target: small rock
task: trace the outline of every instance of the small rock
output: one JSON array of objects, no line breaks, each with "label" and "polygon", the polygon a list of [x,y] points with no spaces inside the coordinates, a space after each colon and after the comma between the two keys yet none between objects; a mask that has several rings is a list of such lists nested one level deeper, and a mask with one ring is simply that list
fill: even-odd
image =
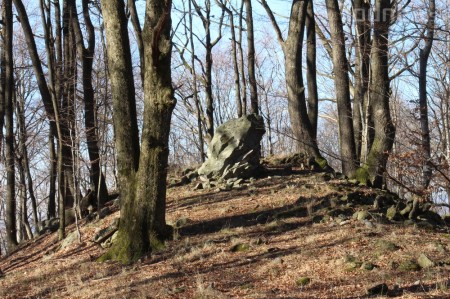
[{"label": "small rock", "polygon": [[311,280],[309,277],[302,277],[296,280],[296,284],[299,288],[300,287],[310,284]]},{"label": "small rock", "polygon": [[421,221],[417,223],[417,227],[423,229],[429,230],[433,230],[435,227],[434,225],[427,221]]},{"label": "small rock", "polygon": [[364,225],[368,228],[371,229],[375,228],[375,226],[371,221],[367,220],[363,220]]},{"label": "small rock", "polygon": [[233,188],[237,188],[241,186],[242,186],[242,185],[244,181],[243,179],[237,179],[237,180],[233,182]]},{"label": "small rock", "polygon": [[348,224],[352,221],[348,220],[345,220],[338,223],[340,224],[338,225],[343,226]]},{"label": "small rock", "polygon": [[201,183],[199,183],[195,186],[193,190],[200,190],[204,189],[203,184],[204,183],[199,182]]},{"label": "small rock", "polygon": [[425,268],[430,268],[435,266],[435,263],[429,259],[426,255],[422,253],[419,257],[417,261],[418,265],[422,268],[427,269]]},{"label": "small rock", "polygon": [[400,213],[402,216],[409,215],[409,214],[411,211],[413,206],[411,202],[410,204],[407,204],[407,205],[404,209],[400,211]]},{"label": "small rock", "polygon": [[433,246],[435,250],[441,253],[445,253],[446,252],[446,248],[445,247],[442,243],[438,242],[434,243],[434,246]]},{"label": "small rock", "polygon": [[235,245],[229,250],[232,252],[241,252],[248,251],[250,249],[250,245],[247,243],[239,243]]},{"label": "small rock", "polygon": [[191,181],[198,177],[198,173],[197,170],[194,170],[184,175],[187,177],[190,181]]},{"label": "small rock", "polygon": [[183,227],[184,226],[192,222],[193,221],[188,218],[185,217],[181,218],[176,221],[174,226],[177,228]]},{"label": "small rock", "polygon": [[414,220],[408,219],[404,221],[404,223],[403,221],[404,225],[411,226],[415,225],[416,223]]},{"label": "small rock", "polygon": [[383,284],[378,284],[367,289],[367,295],[371,296],[380,295],[385,295],[387,294],[389,290],[387,284],[385,283],[381,283]]},{"label": "small rock", "polygon": [[218,190],[223,192],[227,191],[231,191],[233,186],[228,184],[224,184],[226,185],[221,186],[217,189],[220,189]]},{"label": "small rock", "polygon": [[374,269],[375,267],[375,265],[369,262],[363,262],[360,268],[366,270],[370,271]]},{"label": "small rock", "polygon": [[398,214],[397,213],[396,207],[395,206],[391,206],[386,212],[386,217],[390,220],[394,220],[396,219]]},{"label": "small rock", "polygon": [[346,263],[345,268],[344,266],[344,271],[349,272],[359,268],[362,266],[362,263],[357,261],[354,261]]},{"label": "small rock", "polygon": [[348,182],[350,184],[357,185],[359,183],[358,180],[354,179],[349,179]]},{"label": "small rock", "polygon": [[94,237],[93,242],[100,244],[110,237],[118,230],[119,224],[119,218],[116,218],[111,224],[111,225],[99,231]]},{"label": "small rock", "polygon": [[106,208],[101,209],[99,213],[98,214],[100,219],[102,219],[111,214],[112,214],[112,210],[108,207],[104,207]]},{"label": "small rock", "polygon": [[116,231],[112,236],[107,239],[102,243],[101,244],[100,246],[105,249],[110,248],[116,239],[117,239],[118,231]]},{"label": "small rock", "polygon": [[63,249],[69,246],[77,241],[78,237],[78,232],[76,231],[72,231],[74,232],[69,233],[66,237],[61,243],[61,249]]},{"label": "small rock", "polygon": [[391,260],[388,264],[389,269],[394,270],[398,268],[399,264],[396,262]]},{"label": "small rock", "polygon": [[370,215],[368,211],[363,210],[361,211],[356,212],[353,214],[353,218],[362,221],[360,220],[364,220],[367,219]]},{"label": "small rock", "polygon": [[400,262],[399,267],[398,265],[398,270],[406,272],[417,271],[418,271],[421,269],[419,265],[416,261],[412,260],[405,260],[407,261]]},{"label": "small rock", "polygon": [[226,183],[228,184],[232,184],[237,181],[237,178],[230,178],[228,179],[227,179]]},{"label": "small rock", "polygon": [[250,243],[253,245],[258,245],[267,244],[267,240],[264,238],[258,238]]},{"label": "small rock", "polygon": [[377,254],[384,254],[388,252],[394,251],[399,249],[399,246],[398,246],[392,242],[385,240],[379,239],[381,240],[377,240],[375,244]]}]

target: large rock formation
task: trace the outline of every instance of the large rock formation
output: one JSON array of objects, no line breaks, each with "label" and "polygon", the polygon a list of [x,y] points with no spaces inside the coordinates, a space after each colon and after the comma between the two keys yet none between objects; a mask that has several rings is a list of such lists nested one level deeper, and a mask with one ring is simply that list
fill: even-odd
[{"label": "large rock formation", "polygon": [[208,158],[198,170],[201,179],[206,180],[212,179],[247,178],[253,176],[260,166],[259,158],[260,156],[260,143],[265,131],[263,117],[254,114],[250,114],[237,119],[230,120],[218,127],[208,149]]}]

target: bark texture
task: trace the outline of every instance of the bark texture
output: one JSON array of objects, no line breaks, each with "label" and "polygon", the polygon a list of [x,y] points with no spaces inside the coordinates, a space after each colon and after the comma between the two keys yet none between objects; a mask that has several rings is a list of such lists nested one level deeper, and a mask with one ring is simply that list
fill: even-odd
[{"label": "bark texture", "polygon": [[339,140],[342,169],[343,173],[349,177],[354,177],[357,168],[356,161],[356,151],[354,139],[354,135],[352,117],[352,112],[350,96],[348,71],[348,62],[346,57],[346,53],[342,18],[337,0],[327,0],[326,5],[330,27],[330,31],[332,42],[332,56],[334,75],[335,89],[337,102],[339,129]]},{"label": "bark texture", "polygon": [[391,119],[389,102],[391,94],[390,87],[390,81],[388,72],[389,65],[388,56],[389,50],[388,46],[389,40],[389,27],[391,22],[390,7],[391,4],[389,0],[375,0],[374,15],[375,13],[370,65],[371,69],[370,94],[370,108],[374,123],[374,139],[368,154],[367,160],[362,169],[358,169],[358,179],[362,182],[371,184],[372,186],[382,188],[384,182],[383,178],[386,167],[387,161],[393,145],[395,134],[395,128]]},{"label": "bark texture", "polygon": [[145,80],[143,126],[141,151],[139,147],[135,105],[135,97],[126,20],[123,2],[119,0],[113,1],[103,1],[103,9],[108,49],[108,61],[110,69],[114,108],[114,116],[119,176],[119,187],[121,195],[121,217],[117,239],[113,246],[100,260],[115,260],[125,264],[135,261],[147,253],[159,249],[164,239],[171,237],[171,229],[165,223],[167,161],[169,148],[168,144],[171,116],[175,103],[170,71],[172,42],[170,38],[171,20],[171,1],[148,0],[146,10],[143,34],[145,66],[144,74]]},{"label": "bark texture", "polygon": [[15,178],[15,160],[14,121],[13,117],[14,111],[14,77],[13,66],[14,62],[13,57],[13,25],[12,4],[12,0],[6,0],[3,2],[4,30],[4,73],[5,125],[5,141],[6,173],[7,178],[6,187],[6,200],[5,219],[7,246],[8,252],[14,251],[17,245],[16,213]]}]

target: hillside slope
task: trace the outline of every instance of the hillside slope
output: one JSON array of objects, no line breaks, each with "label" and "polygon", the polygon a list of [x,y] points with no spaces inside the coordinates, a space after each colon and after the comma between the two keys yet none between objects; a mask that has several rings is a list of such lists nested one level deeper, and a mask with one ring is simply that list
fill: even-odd
[{"label": "hillside slope", "polygon": [[450,298],[450,236],[446,227],[434,228],[429,225],[400,221],[390,221],[373,209],[373,202],[379,191],[322,175],[299,171],[291,174],[271,176],[253,181],[237,190],[225,191],[210,189],[193,191],[194,184],[169,189],[167,216],[169,222],[177,226],[175,240],[168,242],[165,249],[149,256],[132,266],[124,266],[114,263],[99,263],[95,260],[106,250],[92,242],[95,232],[107,226],[119,216],[117,212],[101,220],[88,223],[84,220],[80,222],[81,242],[73,226],[69,227],[73,241],[60,246],[56,233],[44,235],[24,245],[15,254],[0,260],[0,268],[3,272],[0,282],[0,298],[314,298],[361,298],[372,292],[376,295],[384,292],[368,288],[383,284],[388,288],[387,296],[401,298]]}]

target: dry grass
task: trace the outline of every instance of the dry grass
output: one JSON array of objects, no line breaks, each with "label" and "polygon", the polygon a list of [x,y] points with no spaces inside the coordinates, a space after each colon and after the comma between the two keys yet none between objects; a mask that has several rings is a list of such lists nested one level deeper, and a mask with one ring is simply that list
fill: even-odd
[{"label": "dry grass", "polygon": [[[311,220],[318,209],[311,202],[352,191],[371,192],[368,188],[352,187],[340,181],[317,182],[305,173],[282,177],[275,177],[258,180],[248,189],[225,192],[206,190],[192,191],[193,185],[170,189],[168,195],[168,222],[174,223],[181,218],[189,218],[188,222],[177,230],[177,239],[166,244],[166,249],[132,266],[122,266],[115,263],[98,263],[94,261],[105,251],[91,242],[95,231],[108,225],[118,214],[112,215],[97,223],[81,226],[82,243],[76,242],[63,249],[59,249],[55,234],[43,236],[12,256],[0,260],[0,267],[6,275],[0,279],[0,298],[7,298],[360,298],[365,296],[367,288],[377,283],[386,283],[392,291],[391,295],[400,298],[450,298],[450,267],[443,261],[449,261],[450,239],[448,232],[424,230],[411,226],[377,223],[371,229],[355,219],[342,226],[330,221],[315,223]],[[400,271],[392,265],[410,259],[415,259],[423,252],[435,262],[442,262],[439,266],[414,272]],[[396,250],[376,251],[377,240],[391,241],[399,246]],[[305,200],[305,209],[291,214],[282,214],[298,200]],[[348,265],[350,255],[355,263],[370,262],[376,267],[370,271]],[[299,285],[298,280],[304,276],[311,280],[304,285]],[[232,250],[240,244],[247,244],[244,250]],[[273,215],[286,215],[276,219]]]}]

